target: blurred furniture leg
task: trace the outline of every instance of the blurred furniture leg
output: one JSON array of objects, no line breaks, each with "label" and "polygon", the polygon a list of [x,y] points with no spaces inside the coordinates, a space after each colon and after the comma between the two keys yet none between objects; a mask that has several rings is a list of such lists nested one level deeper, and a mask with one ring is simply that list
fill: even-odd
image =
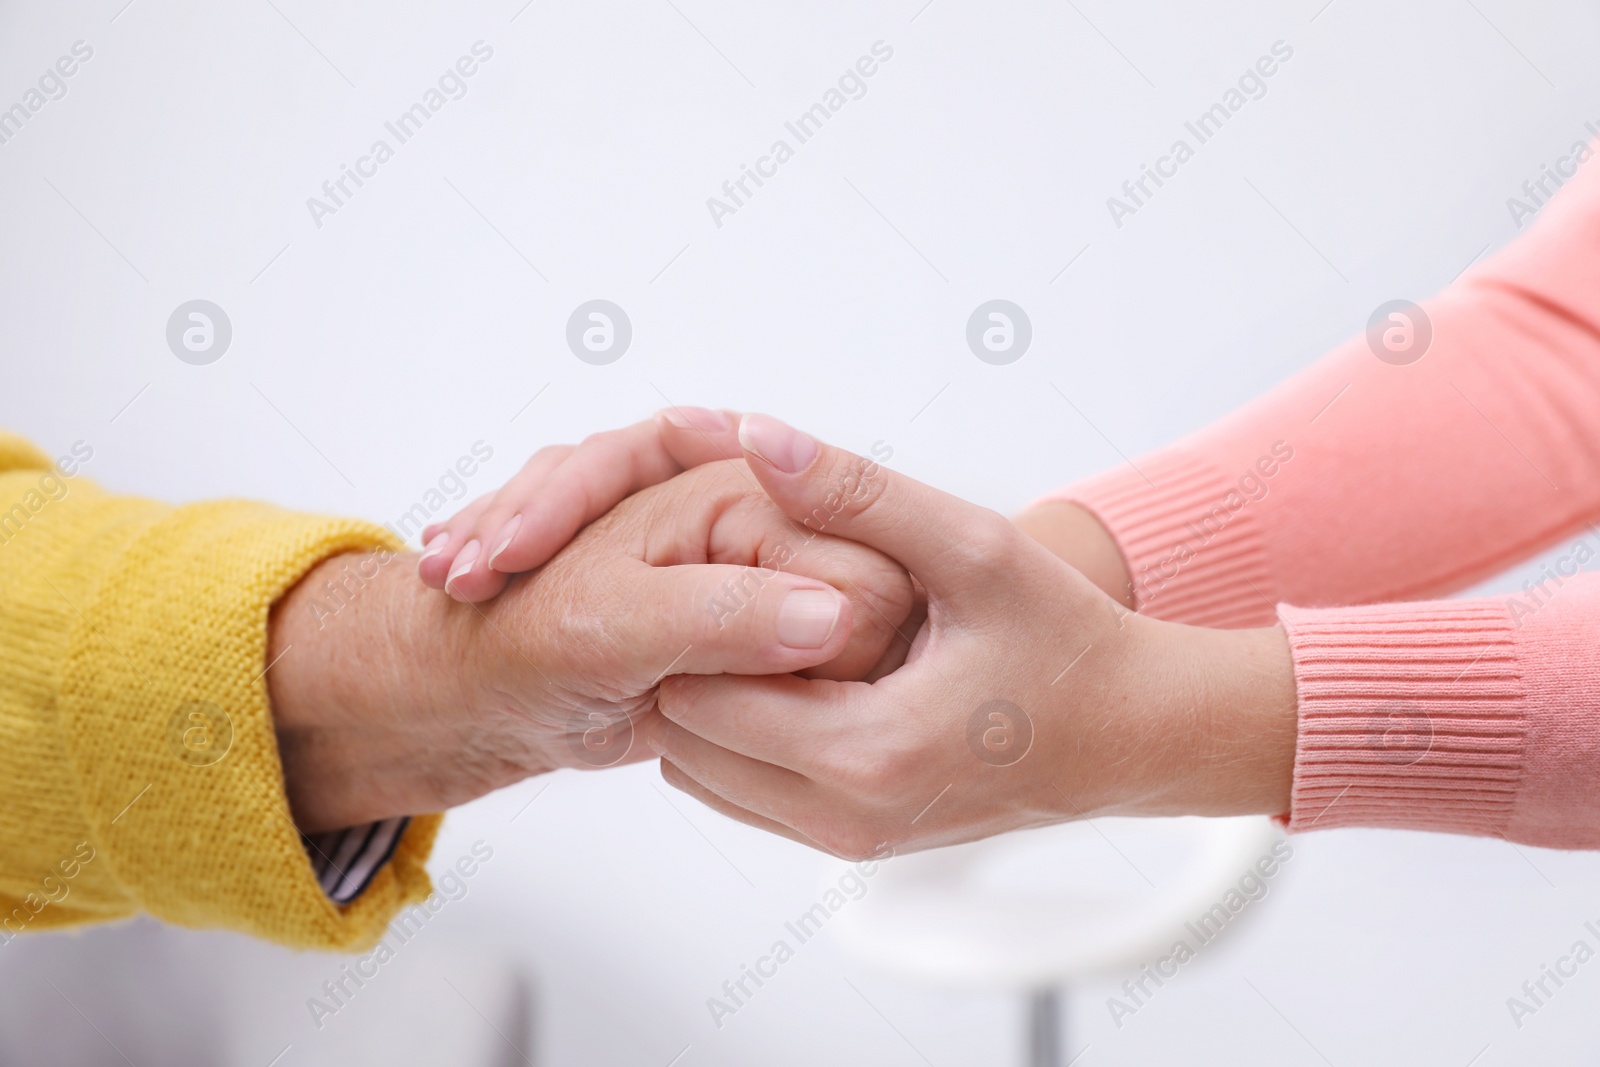
[{"label": "blurred furniture leg", "polygon": [[1050,989],[1033,991],[1029,996],[1029,1054],[1028,1067],[1062,1067],[1061,1052],[1064,1042],[1062,1027],[1061,996],[1057,991]]}]

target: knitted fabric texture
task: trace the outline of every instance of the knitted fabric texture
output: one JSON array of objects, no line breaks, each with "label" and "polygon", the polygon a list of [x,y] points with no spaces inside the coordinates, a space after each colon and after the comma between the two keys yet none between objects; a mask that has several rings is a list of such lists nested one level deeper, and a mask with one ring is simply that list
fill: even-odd
[{"label": "knitted fabric texture", "polygon": [[[1382,826],[1494,835],[1552,847],[1600,848],[1600,575],[1581,573],[1600,531],[1600,167],[1586,167],[1555,196],[1529,231],[1421,306],[1379,323],[1262,397],[1175,444],[1044,498],[1075,501],[1097,516],[1120,546],[1140,611],[1187,624],[1234,627],[1283,623],[1294,656],[1299,732],[1290,827]],[[1521,592],[1498,600],[1431,602],[1553,546],[1557,554]]]},{"label": "knitted fabric texture", "polygon": [[[349,951],[373,944],[400,907],[425,898],[431,887],[424,868],[440,816],[415,818],[390,863],[362,896],[344,908],[333,904],[321,890],[289,813],[265,684],[268,613],[274,602],[319,561],[342,552],[397,546],[386,532],[364,523],[296,514],[258,503],[225,500],[178,507],[103,492],[82,475],[63,477],[80,457],[64,457],[59,466],[16,437],[0,434],[0,811],[0,942],[20,933],[125,917],[142,911],[183,926],[228,928],[297,947]],[[198,757],[184,736],[192,730],[209,745]]]}]

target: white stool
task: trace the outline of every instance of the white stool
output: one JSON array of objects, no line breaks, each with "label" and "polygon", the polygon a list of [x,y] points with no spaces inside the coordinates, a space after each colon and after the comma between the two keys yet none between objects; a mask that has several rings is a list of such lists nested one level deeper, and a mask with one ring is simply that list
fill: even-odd
[{"label": "white stool", "polygon": [[1266,856],[1282,835],[1270,818],[1247,817],[1224,819],[1102,819],[1006,835],[976,843],[898,857],[884,863],[868,880],[867,894],[841,911],[826,927],[849,958],[864,967],[909,984],[961,990],[1012,991],[1029,997],[1029,1062],[1036,1067],[1053,1067],[1062,1061],[1059,993],[1078,977],[1137,968],[1168,953],[1179,938],[1196,941],[1185,925],[1210,912]]}]

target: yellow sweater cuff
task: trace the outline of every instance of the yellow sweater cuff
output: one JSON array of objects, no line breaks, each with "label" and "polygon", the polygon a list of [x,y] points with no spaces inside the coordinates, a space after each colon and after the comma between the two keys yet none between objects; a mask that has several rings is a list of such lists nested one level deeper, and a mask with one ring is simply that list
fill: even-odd
[{"label": "yellow sweater cuff", "polygon": [[386,532],[364,523],[299,515],[257,503],[225,500],[170,509],[153,506],[76,609],[79,617],[67,641],[59,680],[58,719],[78,782],[91,842],[132,906],[186,927],[225,927],[302,948],[357,950],[375,942],[396,910],[430,892],[424,865],[441,817],[415,818],[391,861],[358,900],[340,908],[322,893],[288,812],[265,681],[268,614],[273,603],[316,563],[339,552],[398,546]]}]

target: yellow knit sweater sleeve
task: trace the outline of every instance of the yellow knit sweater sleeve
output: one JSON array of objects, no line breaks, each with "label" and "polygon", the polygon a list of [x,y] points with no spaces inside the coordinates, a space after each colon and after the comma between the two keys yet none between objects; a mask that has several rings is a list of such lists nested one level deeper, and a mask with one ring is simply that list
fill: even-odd
[{"label": "yellow knit sweater sleeve", "polygon": [[343,551],[397,546],[387,532],[364,523],[296,514],[255,502],[223,501],[177,507],[104,492],[77,472],[93,451],[81,443],[55,463],[15,436],[0,434],[0,943],[24,932],[119,918],[143,911],[184,926],[229,928],[298,947],[357,950],[374,943],[396,911],[430,892],[424,866],[440,817],[415,818],[389,864],[358,899],[340,908],[323,895],[289,815],[265,683],[268,614],[272,604],[318,561]]}]

